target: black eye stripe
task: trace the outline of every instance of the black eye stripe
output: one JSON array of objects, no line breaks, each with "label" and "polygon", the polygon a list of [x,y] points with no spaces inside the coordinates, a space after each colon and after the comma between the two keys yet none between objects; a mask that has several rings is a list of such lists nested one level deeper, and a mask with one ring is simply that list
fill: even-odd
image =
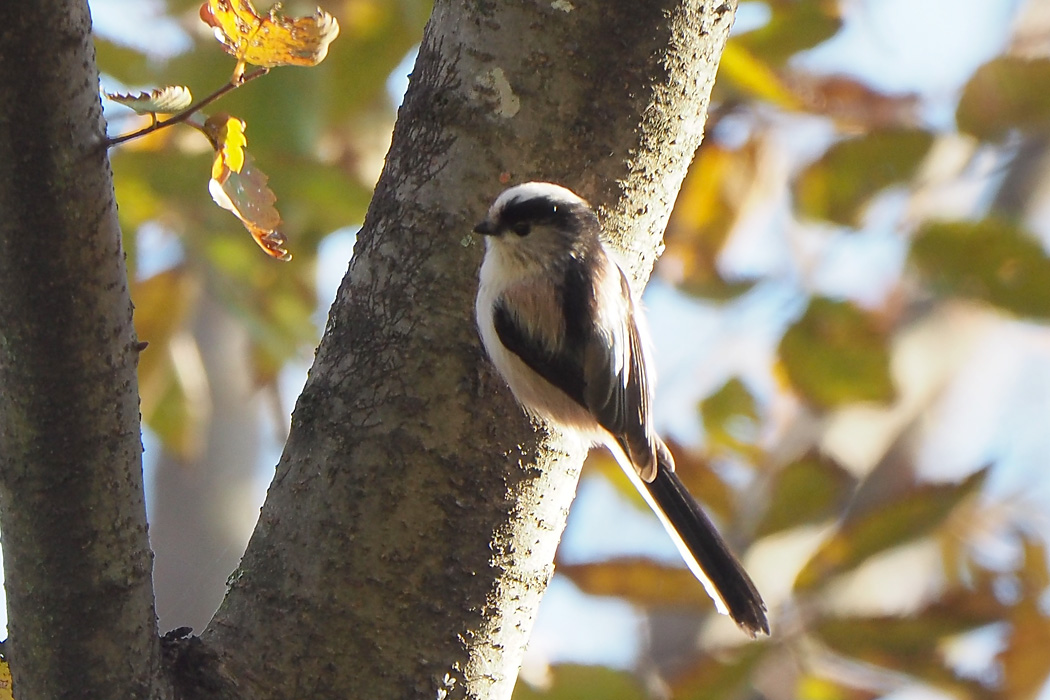
[{"label": "black eye stripe", "polygon": [[504,209],[501,215],[502,224],[522,236],[518,228],[523,223],[527,229],[532,224],[555,224],[566,221],[571,216],[569,207],[564,203],[560,203],[544,198],[530,198],[509,203]]}]

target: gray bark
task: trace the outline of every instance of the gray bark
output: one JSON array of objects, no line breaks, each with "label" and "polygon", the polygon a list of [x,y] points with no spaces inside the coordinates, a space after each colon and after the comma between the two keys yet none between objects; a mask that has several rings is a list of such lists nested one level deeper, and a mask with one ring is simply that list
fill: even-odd
[{"label": "gray bark", "polygon": [[44,700],[52,698],[102,699],[148,697],[160,664],[160,646],[156,637],[140,460],[141,452],[136,369],[138,353],[108,161],[101,145],[104,131],[86,1],[0,2],[0,158],[0,514],[10,632],[9,652],[17,697]]},{"label": "gray bark", "polygon": [[[300,698],[508,697],[575,489],[582,454],[528,424],[482,356],[473,325],[472,302],[479,251],[467,231],[504,183],[544,178],[568,185],[596,203],[612,241],[628,252],[638,279],[647,277],[668,212],[699,140],[715,67],[736,5],[704,6],[694,0],[512,3],[437,1],[384,172],[306,388],[255,535],[227,597],[202,640],[168,644],[171,671],[182,697]],[[4,3],[0,22],[0,154],[0,503],[16,695],[27,699],[168,697],[173,690],[156,682],[159,664],[143,506],[135,367],[137,352],[102,129],[85,3]]]},{"label": "gray bark", "polygon": [[482,357],[471,310],[481,247],[470,240],[469,229],[506,182],[542,179],[564,183],[595,203],[611,240],[627,252],[639,280],[648,276],[669,211],[699,141],[718,56],[727,35],[736,3],[710,5],[690,0],[509,3],[439,0],[428,25],[387,161],[308,382],[293,415],[292,430],[259,523],[228,596],[202,639],[219,656],[242,698],[508,698],[562,531],[583,455],[529,425]]}]

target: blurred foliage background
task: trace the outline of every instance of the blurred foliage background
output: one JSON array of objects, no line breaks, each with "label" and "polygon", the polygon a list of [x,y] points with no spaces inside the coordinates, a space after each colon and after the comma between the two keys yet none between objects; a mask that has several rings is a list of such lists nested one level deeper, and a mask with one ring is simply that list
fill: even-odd
[{"label": "blurred foliage background", "polygon": [[[666,247],[647,294],[661,374],[656,409],[685,479],[734,543],[771,607],[772,638],[750,642],[718,615],[612,462],[598,454],[590,460],[516,694],[516,698],[1023,698],[1050,697],[1050,622],[1046,603],[1050,484],[1050,0],[767,0],[743,3],[720,69],[706,134],[667,230]],[[246,120],[248,149],[270,179],[294,259],[286,264],[267,259],[232,215],[213,205],[206,191],[212,150],[199,133],[179,126],[114,149],[112,159],[140,337],[150,342],[140,369],[161,628],[205,625],[248,538],[287,427],[288,417],[381,166],[400,93],[430,7],[424,0],[344,0],[325,4],[343,28],[324,63],[312,69],[278,68],[212,107]],[[233,64],[197,16],[197,0],[92,0],[103,87],[110,92],[180,83],[202,96],[226,82]],[[107,106],[111,135],[137,129],[143,118]],[[313,5],[285,3],[289,14],[309,14]]]}]

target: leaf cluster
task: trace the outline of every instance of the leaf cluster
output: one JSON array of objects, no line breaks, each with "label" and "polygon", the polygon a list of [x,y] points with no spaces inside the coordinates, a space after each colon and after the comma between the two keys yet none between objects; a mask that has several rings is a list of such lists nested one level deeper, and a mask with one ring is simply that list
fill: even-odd
[{"label": "leaf cluster", "polygon": [[[108,96],[144,116],[109,115],[132,139],[113,137],[110,155],[133,288],[137,334],[150,344],[139,363],[144,420],[169,453],[188,461],[200,454],[207,428],[207,396],[201,394],[193,322],[201,304],[219,303],[247,331],[250,343],[248,362],[258,385],[276,392],[278,374],[289,361],[305,359],[318,340],[315,268],[319,243],[331,232],[361,222],[395,114],[384,87],[386,79],[416,42],[429,10],[428,0],[358,2],[333,14],[319,10],[304,17],[288,16],[277,7],[259,12],[247,0],[210,0],[204,3],[168,2],[171,13],[194,12],[191,23],[212,30],[216,38],[201,32],[192,50],[164,61],[96,35],[96,52],[103,78],[125,85],[162,85],[174,77],[199,91],[221,86],[193,104],[189,87],[171,86]],[[280,270],[265,261],[221,209],[204,205],[205,192],[236,218],[268,256],[293,261]],[[204,114],[216,99],[222,99],[222,110]],[[308,71],[283,66],[317,65]]]}]

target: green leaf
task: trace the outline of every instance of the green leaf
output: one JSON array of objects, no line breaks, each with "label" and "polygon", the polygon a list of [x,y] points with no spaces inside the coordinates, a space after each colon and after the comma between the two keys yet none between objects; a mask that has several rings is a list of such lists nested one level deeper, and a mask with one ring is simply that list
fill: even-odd
[{"label": "green leaf", "polygon": [[873,132],[835,144],[820,159],[809,166],[801,173],[794,186],[795,201],[801,213],[810,217],[824,219],[847,226],[858,224],[863,207],[872,196],[887,186],[910,178],[927,153],[933,141],[933,135],[926,131],[915,129],[891,129]]},{"label": "green leaf", "polygon": [[147,85],[157,83],[155,64],[145,53],[110,41],[95,34],[94,39],[96,54],[96,61],[101,71],[127,85]]},{"label": "green leaf", "polygon": [[755,443],[760,429],[757,413],[756,401],[742,381],[738,378],[733,378],[725,383],[714,393],[701,401],[700,410],[704,425],[708,435],[708,444],[711,451],[726,450],[738,452],[751,457],[756,453]]},{"label": "green leaf", "polygon": [[752,697],[742,692],[746,687],[759,663],[774,646],[764,642],[751,642],[731,653],[707,654],[702,657],[685,671],[670,681],[671,696],[677,700],[721,700],[738,697]]},{"label": "green leaf", "polygon": [[171,364],[166,364],[163,369],[158,386],[160,393],[148,408],[143,401],[143,420],[155,433],[163,445],[166,452],[184,461],[191,461],[199,457],[203,444],[204,433],[203,417],[196,411],[190,398]]},{"label": "green leaf", "polygon": [[797,590],[809,590],[833,576],[850,571],[878,553],[924,536],[940,525],[961,502],[979,489],[987,473],[985,468],[957,484],[920,486],[877,509],[846,520],[839,528],[817,551],[798,574],[794,585]]},{"label": "green leaf", "polygon": [[1037,240],[1017,225],[998,219],[987,219],[977,222],[937,222],[925,224],[916,234],[911,253],[911,261],[932,286],[941,292],[983,301],[1015,314],[1043,319],[1050,319],[1050,260]]},{"label": "green leaf", "polygon": [[1006,610],[988,585],[973,591],[959,588],[922,610],[904,617],[841,618],[824,620],[811,628],[812,633],[828,647],[839,654],[900,673],[908,673],[928,684],[942,688],[957,697],[980,698],[1000,697],[983,686],[960,677],[943,663],[941,649],[946,640],[1002,620]]},{"label": "green leaf", "polygon": [[969,610],[956,609],[949,603],[941,603],[906,617],[892,616],[868,618],[838,618],[824,620],[810,630],[832,649],[839,653],[868,662],[896,669],[909,669],[919,659],[929,657],[945,638],[967,632],[1001,620],[1004,610],[989,590],[975,595],[984,599]]},{"label": "green leaf", "polygon": [[201,445],[201,417],[192,412],[185,391],[174,368],[170,344],[173,337],[182,327],[186,319],[196,304],[198,295],[195,282],[184,268],[175,268],[134,283],[131,293],[135,303],[135,325],[138,338],[150,344],[139,355],[138,374],[143,420],[158,436],[168,452],[184,459],[192,458]]},{"label": "green leaf", "polygon": [[830,409],[849,403],[861,401],[887,402],[893,399],[895,392],[889,369],[889,354],[884,331],[880,329],[874,318],[850,303],[814,297],[801,319],[787,330],[778,349],[779,357],[788,379],[795,390],[809,402],[821,408]]},{"label": "green leaf", "polygon": [[1000,140],[1013,129],[1044,134],[1050,127],[1050,59],[1027,60],[1017,57],[1007,56],[994,59],[977,70],[965,87],[957,109],[956,118],[959,129],[983,140]]},{"label": "green leaf", "polygon": [[772,500],[756,532],[756,538],[802,525],[824,521],[842,510],[856,484],[854,477],[829,457],[813,452],[786,466],[777,474],[770,489]]},{"label": "green leaf", "polygon": [[644,700],[648,697],[638,680],[631,674],[599,666],[588,666],[564,664],[552,667],[551,671],[552,681],[548,689],[534,689],[519,679],[513,694],[513,700],[594,700],[600,698],[604,700]]},{"label": "green leaf", "polygon": [[618,597],[641,607],[661,607],[672,606],[702,610],[713,610],[713,604],[701,585],[689,570],[683,567],[661,565],[650,560],[634,558],[621,558],[601,562],[582,564],[558,564],[557,569],[558,573],[567,577],[581,590],[589,595]]},{"label": "green leaf", "polygon": [[757,57],[762,59],[774,66],[779,66],[796,53],[813,47],[834,35],[841,25],[838,4],[817,0],[774,0],[769,3],[772,14],[768,22],[760,28],[740,35],[734,39]]}]

